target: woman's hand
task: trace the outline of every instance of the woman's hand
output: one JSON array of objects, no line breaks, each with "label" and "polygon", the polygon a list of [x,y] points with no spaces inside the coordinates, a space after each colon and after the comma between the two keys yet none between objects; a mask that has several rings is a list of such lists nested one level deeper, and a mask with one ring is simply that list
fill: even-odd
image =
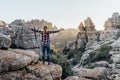
[{"label": "woman's hand", "polygon": [[61,28],[60,31],[64,31],[64,28]]}]

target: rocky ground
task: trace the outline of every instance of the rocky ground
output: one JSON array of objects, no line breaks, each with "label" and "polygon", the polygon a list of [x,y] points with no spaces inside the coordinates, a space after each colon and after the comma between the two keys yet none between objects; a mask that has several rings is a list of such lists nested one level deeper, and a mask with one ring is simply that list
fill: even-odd
[{"label": "rocky ground", "polygon": [[[90,18],[87,18],[87,20],[85,20],[85,26],[81,23],[79,27],[79,32],[77,38],[76,49],[81,48],[84,46],[85,50],[82,54],[78,63],[78,64],[72,67],[73,75],[69,77],[68,77],[64,80],[120,80],[120,26],[117,24],[120,24],[116,21],[114,20],[119,18],[118,15],[120,16],[118,13],[112,15],[117,16],[111,18],[106,21],[104,27],[105,25],[105,30],[103,31],[96,31],[93,23]],[[72,57],[71,61],[71,63],[73,59]],[[84,44],[85,42],[85,46]]]},{"label": "rocky ground", "polygon": [[[69,48],[69,50],[67,50],[72,52],[72,49],[74,53],[70,55],[67,53],[65,54],[65,58],[69,56],[69,60],[65,61],[70,63],[64,65],[66,66],[64,68],[62,71],[62,66],[55,64],[48,65],[47,63],[43,64],[42,63],[39,59],[40,57],[41,59],[41,38],[39,33],[36,33],[29,29],[29,27],[42,29],[44,25],[48,26],[52,29],[57,29],[57,27],[52,27],[52,24],[43,20],[39,21],[40,20],[23,21],[25,20],[16,20],[9,24],[7,24],[3,21],[0,21],[0,80],[61,80],[62,73],[63,75],[64,73],[64,78],[67,78],[64,80],[120,80],[120,30],[120,26],[116,24],[120,21],[113,21],[115,20],[119,20],[118,17],[119,19],[118,15],[114,14],[112,15],[117,16],[109,19],[105,22],[105,30],[103,31],[97,31],[93,22],[89,16],[84,22],[84,26],[82,22],[79,26],[79,31],[76,39],[72,41],[68,41],[66,48],[66,49]],[[71,74],[71,71],[66,71],[72,69],[73,74]],[[68,64],[70,64],[73,66],[69,66],[69,69],[66,68],[68,68]],[[79,49],[83,49],[82,51]],[[57,37],[61,38],[60,36]],[[76,59],[76,62],[72,62],[75,61]],[[72,64],[75,63],[75,65]],[[62,41],[63,42],[66,40]],[[66,72],[61,72],[64,71]],[[72,76],[67,76],[70,75]]]},{"label": "rocky ground", "polygon": [[43,64],[41,63],[43,62],[39,61],[39,55],[32,51],[23,50],[17,49],[10,49],[6,50],[0,50],[0,80],[60,80],[62,75],[62,70],[61,66],[54,64],[48,65],[47,63]]},{"label": "rocky ground", "polygon": [[[120,75],[119,71],[120,69],[119,65],[120,66],[119,62],[120,62],[119,48],[120,50],[119,46],[120,48],[119,43],[120,39],[119,37],[116,41],[112,36],[111,39],[107,40],[106,41],[107,37],[104,42],[103,40],[101,41],[95,41],[97,40],[90,41],[88,42],[86,47],[85,50],[85,51],[82,55],[80,60],[78,64],[72,68],[73,72],[73,76],[66,78],[66,80],[120,80]],[[99,58],[98,56],[98,55],[95,56],[94,57],[92,56],[93,52],[96,52],[96,55],[97,53],[101,47],[105,46],[103,45],[108,45],[112,47],[109,52],[108,55],[110,55],[110,56],[109,60],[105,59],[107,57],[101,57],[97,62],[97,60]],[[94,59],[95,59],[96,61],[90,61]],[[94,58],[97,56],[98,58],[96,59]],[[103,54],[101,52],[101,55],[99,55],[100,56]],[[107,52],[103,53],[106,54],[106,53]],[[104,49],[103,50],[104,52]]]},{"label": "rocky ground", "polygon": [[30,30],[29,27],[33,27],[34,28],[33,26],[29,25],[22,20],[17,20],[8,25],[2,21],[0,23],[0,80],[61,80],[62,72],[62,67],[59,65],[51,63],[49,66],[48,63],[42,64],[43,63],[39,60],[40,56],[40,48],[41,48],[38,43],[41,43],[39,39],[41,39],[40,38],[39,34],[37,34]]}]

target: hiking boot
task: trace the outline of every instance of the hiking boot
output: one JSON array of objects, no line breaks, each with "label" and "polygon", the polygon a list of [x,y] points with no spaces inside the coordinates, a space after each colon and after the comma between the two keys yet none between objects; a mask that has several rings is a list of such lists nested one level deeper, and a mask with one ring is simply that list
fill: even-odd
[{"label": "hiking boot", "polygon": [[39,62],[40,61],[43,59],[39,58]]},{"label": "hiking boot", "polygon": [[44,65],[45,62],[45,57],[43,55],[42,59]]},{"label": "hiking boot", "polygon": [[48,65],[51,65],[51,62],[48,62]]},{"label": "hiking boot", "polygon": [[44,60],[42,64],[45,64]]}]

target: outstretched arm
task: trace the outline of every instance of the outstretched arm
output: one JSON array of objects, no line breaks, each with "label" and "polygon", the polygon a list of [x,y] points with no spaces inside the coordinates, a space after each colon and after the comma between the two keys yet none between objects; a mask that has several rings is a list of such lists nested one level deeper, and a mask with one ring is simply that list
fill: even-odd
[{"label": "outstretched arm", "polygon": [[33,31],[42,33],[41,32],[43,31],[36,29],[31,29]]},{"label": "outstretched arm", "polygon": [[57,31],[49,31],[49,33],[57,33],[61,31],[59,30],[55,30]]},{"label": "outstretched arm", "polygon": [[59,30],[53,31],[49,31],[49,33],[57,33],[64,30],[65,29],[61,29]]}]

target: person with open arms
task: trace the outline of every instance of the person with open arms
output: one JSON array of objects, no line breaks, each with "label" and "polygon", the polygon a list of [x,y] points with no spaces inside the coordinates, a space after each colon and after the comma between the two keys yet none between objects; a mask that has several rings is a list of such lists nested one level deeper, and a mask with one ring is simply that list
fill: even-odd
[{"label": "person with open arms", "polygon": [[45,52],[47,52],[47,61],[49,66],[50,62],[50,34],[55,33],[57,33],[64,30],[64,29],[61,28],[60,30],[50,31],[49,31],[47,26],[44,26],[43,31],[36,29],[34,29],[30,27],[29,28],[33,31],[40,33],[42,38],[42,60],[44,65],[45,61]]}]

